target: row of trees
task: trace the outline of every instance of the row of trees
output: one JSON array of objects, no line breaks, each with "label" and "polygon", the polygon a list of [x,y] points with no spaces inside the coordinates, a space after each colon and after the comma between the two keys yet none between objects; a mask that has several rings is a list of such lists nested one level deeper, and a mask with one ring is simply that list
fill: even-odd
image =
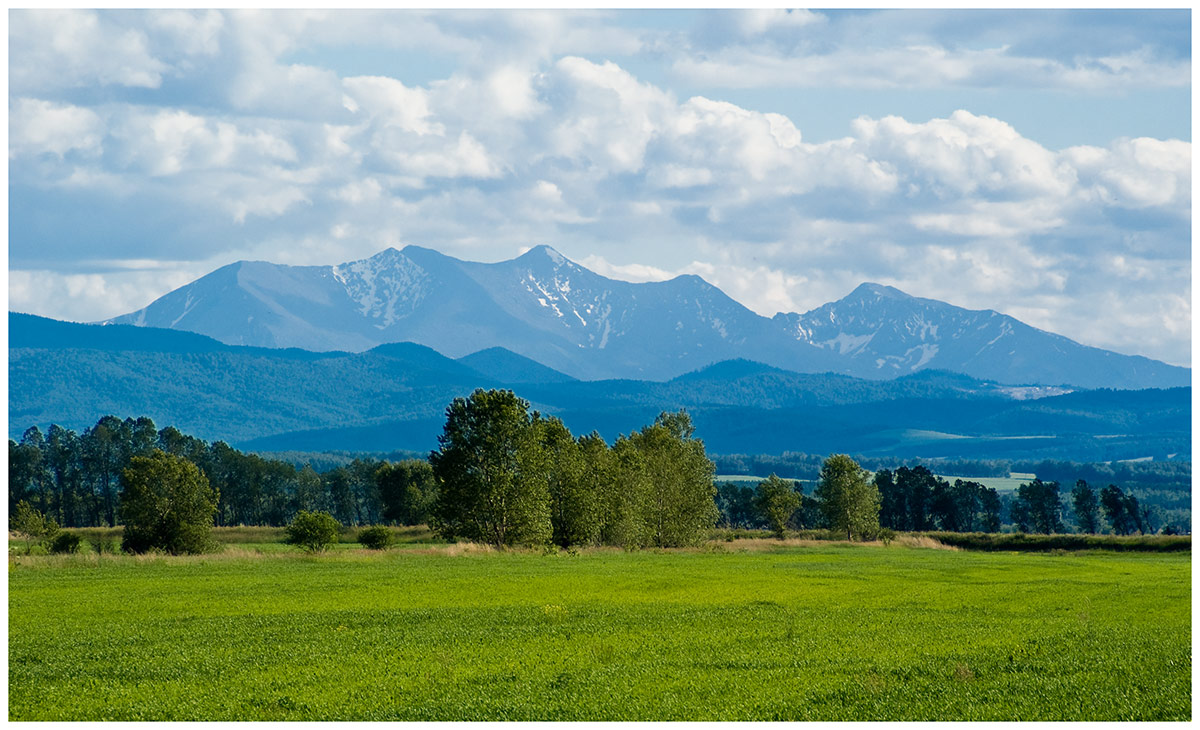
[{"label": "row of trees", "polygon": [[[240,452],[221,440],[211,444],[169,426],[158,430],[150,417],[120,419],[107,415],[81,434],[52,424],[45,435],[35,426],[26,431],[19,442],[9,439],[9,513],[14,515],[17,504],[24,501],[63,527],[112,526],[123,522],[119,497],[121,475],[135,457],[146,457],[156,450],[185,459],[197,468],[219,495],[214,517],[216,525],[287,525],[299,510],[328,512],[347,525],[386,523],[418,524],[427,520],[433,474],[424,459],[394,464],[362,458],[319,474],[311,468]],[[392,470],[418,470],[418,474],[406,480],[404,490],[396,489],[394,474],[377,474],[385,465]],[[414,499],[413,489],[426,496]]]},{"label": "row of trees", "polygon": [[[860,498],[863,506],[875,500],[878,529],[907,531],[999,532],[1006,516],[1017,531],[1049,534],[1066,532],[1064,499],[1058,483],[1035,479],[1020,485],[1011,498],[1003,498],[996,490],[976,482],[957,479],[952,484],[919,466],[878,470],[870,481],[874,494]],[[769,505],[796,502],[780,526],[792,529],[832,528],[838,507],[825,503],[830,493],[829,470],[836,463],[845,474],[852,474],[858,465],[846,455],[831,457],[823,464],[816,491],[805,496],[801,482],[787,482],[774,476],[754,487],[729,483],[719,485],[717,498],[723,524],[728,527],[769,528],[780,533],[779,509],[771,510]],[[1150,532],[1149,513],[1134,496],[1111,484],[1097,492],[1083,480],[1078,480],[1069,496],[1077,531],[1092,534],[1106,530],[1119,535]],[[778,495],[781,487],[792,494],[787,499]],[[774,497],[763,495],[766,485]],[[865,515],[870,509],[865,506],[858,510]]]},{"label": "row of trees", "polygon": [[[773,475],[754,487],[713,484],[714,469],[685,412],[661,414],[654,423],[608,445],[596,432],[576,439],[560,420],[529,411],[529,404],[508,391],[478,391],[449,405],[444,431],[431,458],[386,462],[359,458],[324,473],[240,452],[221,441],[210,444],[169,427],[158,430],[149,418],[119,420],[108,415],[81,435],[54,425],[44,437],[36,427],[27,430],[20,443],[10,440],[9,485],[10,515],[22,501],[58,524],[70,527],[141,523],[138,509],[162,512],[162,503],[126,499],[127,493],[150,493],[153,479],[190,467],[212,498],[215,524],[286,525],[300,512],[326,512],[344,524],[429,524],[445,537],[503,544],[672,546],[698,543],[718,518],[729,527],[770,528],[781,536],[786,529],[830,528],[854,537],[869,537],[881,530],[999,531],[1005,511],[1017,529],[1029,532],[1063,532],[1065,510],[1058,483],[1032,479],[1010,498],[969,479],[948,483],[922,466],[881,469],[872,476],[846,454],[824,459],[813,495]],[[1111,484],[1097,493],[1080,479],[1069,497],[1079,531],[1094,533],[1106,528],[1118,534],[1149,531],[1148,513],[1134,496]],[[129,545],[155,542],[134,532]]]},{"label": "row of trees", "polygon": [[[1096,534],[1106,528],[1116,535],[1150,532],[1149,510],[1139,505],[1138,500],[1112,483],[1097,492],[1084,480],[1078,480],[1068,497],[1074,514],[1075,528],[1081,533]],[[1064,520],[1064,504],[1058,482],[1035,479],[1018,487],[1011,505],[1011,520],[1019,531],[1050,534],[1068,532]]]},{"label": "row of trees", "polygon": [[717,520],[713,481],[714,469],[685,412],[661,414],[652,425],[620,438],[610,447],[596,432],[576,439],[560,420],[529,411],[529,403],[504,390],[477,390],[468,398],[456,398],[448,408],[446,424],[430,462],[437,487],[429,522],[443,537],[506,545],[523,544],[655,546],[679,546],[700,542]]},{"label": "row of trees", "polygon": [[542,417],[511,391],[479,391],[451,403],[439,448],[426,459],[391,463],[359,459],[324,473],[237,451],[221,441],[210,444],[169,427],[158,431],[152,420],[104,418],[81,435],[54,425],[46,438],[36,427],[27,430],[20,443],[10,440],[10,515],[23,502],[60,525],[72,527],[126,524],[126,546],[136,550],[155,546],[175,553],[196,542],[181,525],[242,524],[285,526],[298,514],[326,512],[342,524],[431,524],[443,537],[510,545],[563,545],[677,546],[698,543],[716,522],[712,465],[685,412],[663,414],[652,424],[609,445],[596,433],[576,439],[559,419]]}]

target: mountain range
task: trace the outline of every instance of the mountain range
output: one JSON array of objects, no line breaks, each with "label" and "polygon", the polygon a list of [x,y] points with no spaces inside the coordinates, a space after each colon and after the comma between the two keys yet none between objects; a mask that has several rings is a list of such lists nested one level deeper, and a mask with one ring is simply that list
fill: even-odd
[{"label": "mountain range", "polygon": [[933,368],[980,379],[1016,385],[1056,385],[1083,388],[1142,388],[1190,385],[1190,370],[1145,358],[1104,351],[1030,326],[999,312],[969,310],[874,283],[864,283],[845,297],[804,313],[781,313],[769,318],[754,313],[699,277],[688,275],[661,282],[633,283],[609,279],[572,262],[548,246],[539,246],[512,260],[492,264],[464,261],[424,248],[409,245],[402,250],[389,248],[367,259],[333,266],[293,266],[244,261],[225,266],[152,302],[145,308],[104,322],[195,332],[230,345],[358,353],[388,343],[413,341],[451,357],[506,358],[477,352],[497,348],[528,358],[568,378],[590,380],[619,378],[664,381],[718,362],[742,358],[798,373],[833,373],[884,380]]},{"label": "mountain range", "polygon": [[85,325],[9,313],[9,429],[15,439],[29,426],[55,423],[81,432],[104,415],[152,417],[159,426],[172,425],[190,434],[252,450],[358,451],[427,450],[435,447],[449,401],[480,387],[510,388],[541,412],[560,416],[576,435],[596,430],[608,440],[650,423],[660,411],[687,408],[709,450],[715,453],[839,452],[910,457],[1064,458],[1095,461],[1190,454],[1190,388],[1075,391],[1060,387],[1018,387],[928,368],[890,380],[858,378],[836,373],[804,374],[745,359],[726,360],[664,381],[626,380],[581,381],[509,350],[493,346],[453,360],[422,344],[388,343],[363,352],[324,352],[229,345],[203,335],[151,327]]}]

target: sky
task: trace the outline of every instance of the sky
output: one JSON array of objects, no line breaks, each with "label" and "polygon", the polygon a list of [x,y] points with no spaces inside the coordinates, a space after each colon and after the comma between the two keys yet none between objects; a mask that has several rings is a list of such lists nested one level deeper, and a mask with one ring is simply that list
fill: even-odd
[{"label": "sky", "polygon": [[413,243],[472,261],[501,261],[544,243],[599,274],[636,282],[696,273],[757,313],[805,312],[871,281],[972,309],[994,309],[1089,345],[1191,365],[1191,10],[1029,10],[269,11],[11,10],[9,16],[9,308],[59,319],[94,321],[129,312],[218,267],[244,258],[296,265],[333,265]]}]

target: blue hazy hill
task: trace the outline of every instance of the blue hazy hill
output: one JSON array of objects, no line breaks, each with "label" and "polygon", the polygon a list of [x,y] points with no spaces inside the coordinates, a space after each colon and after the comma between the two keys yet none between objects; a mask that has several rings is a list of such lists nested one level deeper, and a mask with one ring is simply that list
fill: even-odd
[{"label": "blue hazy hill", "polygon": [[542,412],[561,417],[576,434],[597,430],[608,440],[650,422],[660,411],[687,408],[708,448],[717,453],[847,452],[924,456],[1014,456],[1104,461],[1190,452],[1190,388],[1135,390],[1088,390],[1038,397],[1054,390],[1019,388],[954,373],[925,370],[893,380],[865,379],[837,373],[798,373],[744,359],[715,363],[669,381],[624,380],[572,381],[515,355],[494,351],[457,361],[421,344],[393,343],[362,352],[317,353],[224,345],[208,338],[169,330],[82,325],[11,314],[9,436],[18,436],[27,426],[54,423],[77,430],[92,426],[101,415],[146,416],[200,437],[263,450],[381,450],[433,448],[449,401],[479,388],[510,388]]}]

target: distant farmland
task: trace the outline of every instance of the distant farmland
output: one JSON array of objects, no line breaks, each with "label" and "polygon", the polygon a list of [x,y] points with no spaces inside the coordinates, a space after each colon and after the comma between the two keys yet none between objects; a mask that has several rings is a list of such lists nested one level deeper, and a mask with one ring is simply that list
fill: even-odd
[{"label": "distant farmland", "polygon": [[[973,481],[998,491],[1015,491],[1021,484],[1030,482],[1035,477],[1031,475],[1023,475],[1019,478],[1011,475],[1007,477],[982,477],[935,474],[937,476],[951,483],[958,479],[965,481]],[[756,484],[766,478],[761,476],[733,475],[717,475],[714,481]]]}]

